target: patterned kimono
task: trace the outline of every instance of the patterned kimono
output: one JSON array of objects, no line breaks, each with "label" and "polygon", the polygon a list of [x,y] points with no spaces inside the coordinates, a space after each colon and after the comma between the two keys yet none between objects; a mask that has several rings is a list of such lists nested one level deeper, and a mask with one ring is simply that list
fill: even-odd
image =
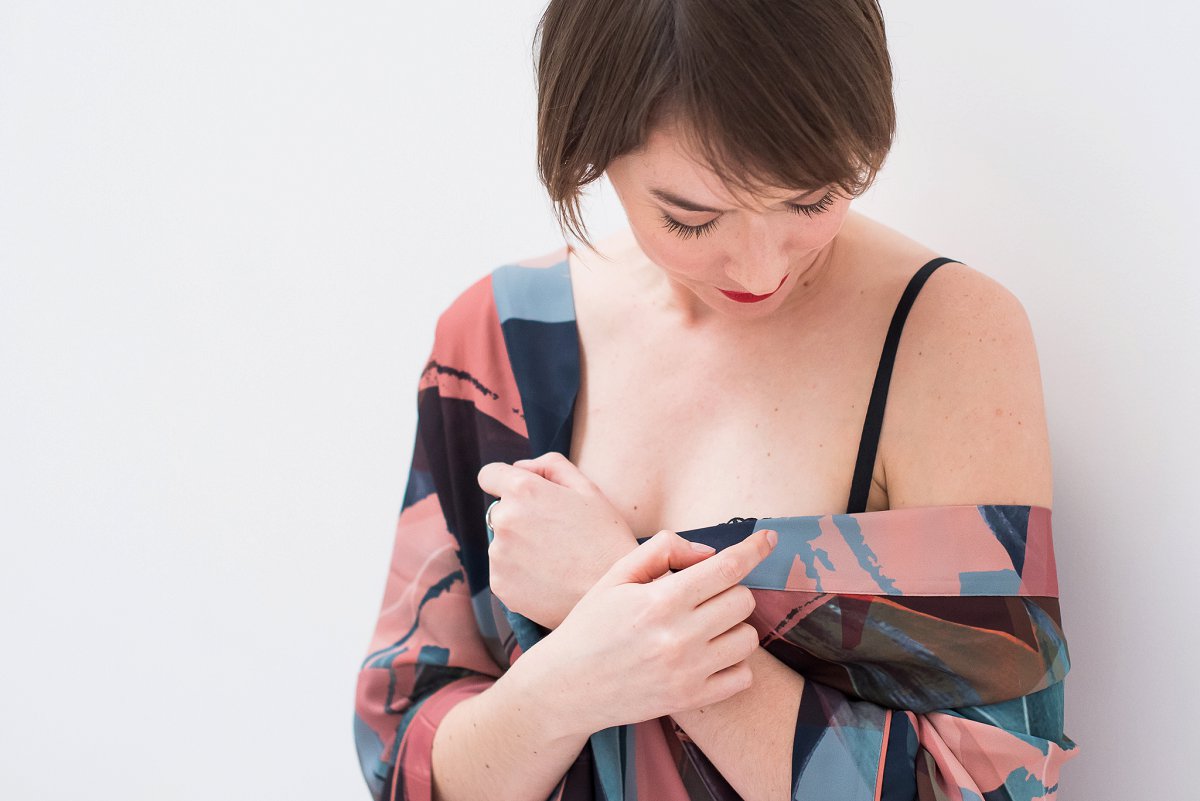
[{"label": "patterned kimono", "polygon": [[[1070,665],[1060,615],[1049,507],[1025,505],[950,505],[865,512],[733,520],[678,534],[722,549],[765,527],[779,532],[778,546],[741,582],[752,589],[758,605],[749,619],[765,649],[806,678],[797,711],[791,771],[793,801],[1028,801],[1055,798],[1060,766],[1079,751],[1063,730],[1063,682]],[[580,381],[580,355],[566,247],[545,256],[500,266],[462,292],[438,319],[432,352],[419,380],[416,440],[379,619],[358,676],[354,728],[363,775],[374,800],[431,801],[431,748],[436,727],[453,705],[486,689],[548,630],[506,608],[489,590],[487,507],[491,499],[475,481],[482,465],[535,457],[552,450],[569,455],[574,404]],[[732,801],[740,797],[681,728],[666,716],[595,732],[547,801]]]}]

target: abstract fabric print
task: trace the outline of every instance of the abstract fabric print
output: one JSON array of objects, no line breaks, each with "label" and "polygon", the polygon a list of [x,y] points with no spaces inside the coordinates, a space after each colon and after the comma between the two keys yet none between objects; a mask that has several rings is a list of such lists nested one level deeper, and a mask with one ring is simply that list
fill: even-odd
[{"label": "abstract fabric print", "polygon": [[[851,511],[818,515],[742,518],[677,533],[723,550],[761,528],[777,530],[780,539],[771,554],[744,579],[758,604],[749,619],[766,650],[807,679],[797,707],[791,768],[793,801],[1027,801],[1056,798],[1060,766],[1079,752],[1064,730],[1063,682],[1070,665],[1060,612],[1049,507],[1025,505],[955,505],[862,511],[852,489]],[[580,384],[580,355],[566,247],[544,256],[498,267],[471,285],[439,316],[431,354],[417,385],[418,426],[379,617],[357,680],[354,729],[363,776],[375,801],[430,801],[433,734],[449,708],[487,689],[549,630],[507,609],[489,590],[485,510],[492,499],[475,482],[483,464],[535,457],[552,450],[569,455],[574,405]],[[595,732],[547,801],[738,801],[739,797],[685,732],[668,716]],[[921,268],[903,302],[909,303],[923,279],[947,258]]]}]

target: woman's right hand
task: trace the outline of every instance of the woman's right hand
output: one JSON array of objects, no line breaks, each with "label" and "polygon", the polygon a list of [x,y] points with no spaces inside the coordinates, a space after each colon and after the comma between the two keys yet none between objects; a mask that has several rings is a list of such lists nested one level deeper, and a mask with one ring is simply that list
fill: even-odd
[{"label": "woman's right hand", "polygon": [[746,660],[760,644],[756,629],[745,621],[756,607],[751,589],[739,583],[773,550],[765,529],[708,556],[695,553],[689,541],[664,529],[619,559],[580,600],[559,627],[530,650],[549,685],[542,699],[558,709],[563,730],[588,735],[612,726],[637,722],[713,704],[749,688],[753,674]]}]

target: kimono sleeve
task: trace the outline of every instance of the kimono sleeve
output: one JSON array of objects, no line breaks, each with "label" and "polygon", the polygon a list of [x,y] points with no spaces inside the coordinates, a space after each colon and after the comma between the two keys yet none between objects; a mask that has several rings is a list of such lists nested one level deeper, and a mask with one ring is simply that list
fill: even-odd
[{"label": "kimono sleeve", "polygon": [[792,780],[793,799],[818,797],[831,801],[1054,801],[1062,764],[1077,755],[1076,744],[1064,734],[1064,681],[1070,665],[1057,597],[1006,595],[870,595],[841,593],[805,597],[816,606],[787,631],[787,639],[769,645],[805,677],[793,739]]},{"label": "kimono sleeve", "polygon": [[792,799],[824,798],[851,801],[892,801],[918,799],[987,799],[991,801],[1028,801],[1055,798],[1061,765],[1075,754],[1075,743],[1063,733],[1063,682],[1023,696],[998,703],[924,712],[896,709],[860,699],[828,685],[807,678],[798,711],[793,748]]},{"label": "kimono sleeve", "polygon": [[1079,751],[1064,733],[1064,680],[1071,667],[1059,602],[1049,507],[1012,504],[963,505],[900,508],[861,513],[760,520],[743,525],[779,529],[779,547],[747,578],[757,601],[752,621],[766,650],[806,679],[797,710],[792,753],[792,798],[828,801],[1053,801],[1061,766]]},{"label": "kimono sleeve", "polygon": [[[447,426],[436,381],[420,382],[417,431],[404,499],[395,528],[395,536],[382,604],[367,654],[358,673],[354,722],[356,747],[363,775],[374,801],[431,801],[432,739],[442,719],[456,704],[489,688],[504,672],[480,629],[474,610],[462,544],[452,531],[453,510],[473,505],[453,496],[479,490],[474,480],[479,468],[471,457],[468,433],[457,443],[459,425]],[[433,368],[432,356],[423,377]]]}]

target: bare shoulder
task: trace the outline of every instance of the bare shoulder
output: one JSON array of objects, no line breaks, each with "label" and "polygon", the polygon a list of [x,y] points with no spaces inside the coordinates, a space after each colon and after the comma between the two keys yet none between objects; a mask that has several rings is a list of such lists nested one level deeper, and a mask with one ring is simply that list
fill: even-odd
[{"label": "bare shoulder", "polygon": [[1039,362],[1030,320],[1018,296],[984,271],[966,263],[944,263],[929,276],[913,304],[903,330],[889,392],[880,451],[890,508],[952,504],[1006,504],[1052,505],[1052,468]]}]

